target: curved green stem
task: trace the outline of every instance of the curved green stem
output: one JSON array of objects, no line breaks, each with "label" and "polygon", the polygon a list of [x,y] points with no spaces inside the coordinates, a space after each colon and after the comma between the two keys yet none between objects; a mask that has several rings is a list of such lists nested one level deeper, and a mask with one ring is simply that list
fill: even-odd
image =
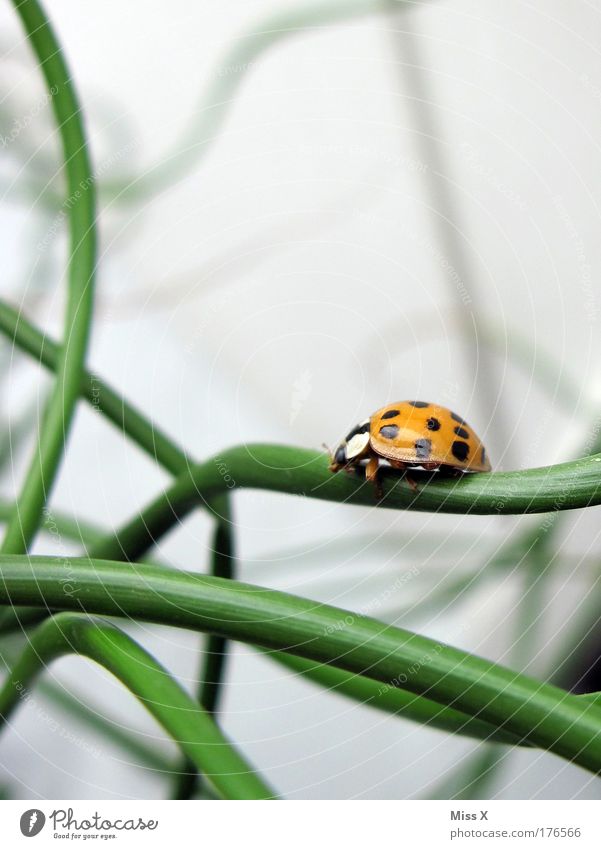
[{"label": "curved green stem", "polygon": [[[427,796],[428,799],[448,800],[455,799],[467,800],[491,798],[491,784],[496,778],[498,770],[501,764],[499,748],[480,745],[476,750],[472,757],[453,770],[449,777],[445,778],[430,791]],[[501,753],[506,750],[501,749]]]},{"label": "curved green stem", "polygon": [[[525,634],[530,632],[536,621],[541,600],[537,598],[544,586],[540,579],[549,577],[548,565],[551,543],[557,534],[565,514],[554,513],[531,529],[506,542],[498,551],[481,574],[489,574],[507,563],[515,566],[525,563],[523,580],[527,584],[517,609],[519,618],[516,624],[516,641],[514,645],[514,656],[517,664],[525,664],[531,652]],[[448,798],[463,794],[463,798],[476,798],[487,793],[491,781],[495,779],[497,769],[501,767],[505,757],[496,750],[476,753],[466,764],[461,764],[448,779],[443,780],[428,798]],[[558,686],[570,686],[562,676],[565,662],[571,655],[578,638],[569,641],[567,651],[564,640],[558,657],[552,659],[550,679]],[[597,434],[592,444],[586,442],[582,447],[582,452],[598,452],[601,448],[601,436],[596,427],[597,415],[591,422],[591,429]],[[582,617],[587,623],[598,619],[598,598],[594,598],[592,618]]]},{"label": "curved green stem", "polygon": [[65,202],[68,212],[70,239],[67,304],[64,326],[64,337],[57,366],[57,376],[41,425],[38,444],[7,528],[2,548],[4,552],[21,552],[26,550],[40,524],[43,507],[56,476],[78,396],[92,313],[96,247],[95,212],[95,191],[78,100],[60,47],[45,15],[36,0],[13,0],[40,65],[52,98],[52,105],[62,142],[67,180],[67,198]]},{"label": "curved green stem", "polygon": [[[174,184],[192,170],[208,151],[212,142],[216,139],[234,100],[236,90],[262,54],[272,45],[306,30],[381,11],[385,8],[382,0],[322,0],[318,3],[306,2],[278,11],[249,28],[247,32],[238,36],[233,47],[228,50],[214,70],[213,77],[198,104],[192,111],[190,123],[172,150],[165,153],[157,164],[134,176],[101,184],[100,191],[113,201],[141,204]],[[398,0],[399,5],[406,5],[409,10],[412,5]]]},{"label": "curved green stem", "polygon": [[256,488],[351,504],[448,513],[503,514],[535,513],[570,509],[601,504],[601,454],[553,466],[502,473],[465,475],[461,478],[437,479],[433,476],[418,485],[417,493],[399,473],[382,474],[384,497],[377,501],[372,486],[366,483],[361,472],[356,476],[329,473],[329,458],[324,454],[306,449],[275,445],[255,444],[232,448],[213,458],[186,471],[163,493],[120,530],[91,548],[91,556],[111,559],[137,559],[197,505],[229,489],[240,487]]},{"label": "curved green stem", "polygon": [[[93,373],[83,370],[78,392],[97,411],[104,416],[133,441],[153,459],[174,475],[180,473],[193,463],[192,458],[168,436],[132,404],[128,402],[103,380]],[[31,355],[34,360],[52,371],[57,371],[60,360],[60,347],[11,306],[0,300],[0,332],[23,351]]]},{"label": "curved green stem", "polygon": [[[80,386],[81,394],[93,408],[109,420],[152,458],[173,474],[180,474],[192,466],[194,461],[176,442],[159,428],[133,405],[127,401],[104,381],[89,371],[84,371]],[[0,331],[23,351],[30,354],[35,360],[51,370],[56,371],[60,361],[60,350],[58,346],[10,306],[0,300]],[[59,533],[81,542],[86,549],[106,538],[106,534],[98,532],[77,521],[62,517],[52,511],[51,521]],[[22,609],[0,615],[0,633],[11,628],[15,620],[27,621],[27,615]],[[225,498],[221,498],[219,510],[212,510],[218,525],[225,523],[222,533],[230,533],[227,519],[219,518],[228,510]],[[4,503],[0,503],[0,519],[10,518],[13,509]]]},{"label": "curved green stem", "polygon": [[[52,515],[47,517],[41,530],[46,530],[48,534],[81,544],[85,549],[95,543],[106,537],[106,531],[86,521],[78,519],[71,515],[53,510]],[[0,498],[0,523],[8,520],[14,508],[14,502]]]},{"label": "curved green stem", "polygon": [[[172,773],[176,768],[174,762],[157,750],[156,746],[139,741],[130,730],[124,729],[118,721],[102,714],[96,709],[92,707],[80,696],[67,691],[61,685],[43,680],[38,684],[37,690],[44,701],[63,712],[75,722],[83,726],[94,734],[104,737],[105,741],[119,747],[136,759],[138,766],[162,773]],[[2,650],[2,660],[10,670],[14,664],[16,656],[7,658],[5,649]]]},{"label": "curved green stem", "polygon": [[[207,711],[213,715],[217,713],[222,682],[225,669],[227,646],[227,640],[221,635],[211,634],[208,639],[201,677],[198,697],[200,702]],[[232,527],[232,513],[230,499],[224,496],[215,499],[212,506],[219,511],[219,522],[216,527],[213,538],[211,564],[211,574],[219,578],[230,579],[234,578],[234,560],[235,554]]]},{"label": "curved green stem", "polygon": [[[282,652],[268,651],[265,655],[296,673],[322,686],[377,709],[447,732],[495,743],[529,746],[528,742],[453,708],[446,708],[428,699],[394,688],[384,689],[375,681],[356,674],[349,675],[345,672]],[[48,614],[47,608],[24,608],[26,614],[21,613],[17,622],[3,621],[0,633],[13,631],[17,626],[32,625],[44,620]],[[194,790],[192,776],[180,775],[176,783],[175,798],[187,798]],[[211,635],[209,639],[221,640],[225,638]],[[201,684],[208,678],[203,677]]]},{"label": "curved green stem", "polygon": [[352,674],[323,664],[319,664],[288,653],[264,650],[265,655],[291,671],[333,692],[339,693],[358,702],[388,713],[443,731],[493,743],[502,743],[511,745],[530,746],[528,742],[477,718],[450,707],[446,707],[425,697],[417,697],[409,691],[396,688],[382,688],[379,683],[362,675]]},{"label": "curved green stem", "polygon": [[161,570],[148,565],[127,566],[120,562],[80,559],[0,556],[0,602],[43,606],[128,617],[204,631],[304,657],[380,681],[386,687],[398,687],[463,712],[557,754],[596,773],[601,771],[601,708],[594,704],[465,652],[369,618],[287,594],[219,578],[183,572]]},{"label": "curved green stem", "polygon": [[48,663],[61,656],[74,652],[91,658],[113,674],[136,696],[211,783],[222,797],[230,799],[267,799],[275,796],[220,731],[207,712],[200,708],[161,665],[132,639],[114,626],[79,615],[69,613],[50,618],[35,631],[0,692],[0,715],[5,722],[19,702],[27,699],[31,683]]}]

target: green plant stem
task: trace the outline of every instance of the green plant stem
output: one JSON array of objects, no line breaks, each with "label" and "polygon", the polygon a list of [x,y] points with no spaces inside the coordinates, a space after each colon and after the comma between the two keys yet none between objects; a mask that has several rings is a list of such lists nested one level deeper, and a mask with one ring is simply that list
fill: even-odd
[{"label": "green plant stem", "polygon": [[567,634],[562,641],[560,650],[556,654],[549,677],[556,685],[572,689],[578,684],[574,671],[575,666],[581,673],[583,659],[589,667],[592,659],[591,655],[592,643],[597,651],[601,604],[601,578],[597,578],[588,596],[584,601],[577,620],[574,625],[568,625]]},{"label": "green plant stem", "polygon": [[[526,668],[538,649],[537,626],[545,590],[551,573],[549,552],[552,533],[538,537],[523,556],[524,561],[520,572],[521,586],[516,611],[514,630],[514,640],[511,650],[511,665],[521,672]],[[490,797],[490,789],[499,771],[511,753],[507,749],[496,747],[478,747],[474,754],[452,771],[451,775],[439,783],[428,797],[434,799],[484,799]]]},{"label": "green plant stem", "polygon": [[[379,684],[369,679],[347,673],[284,653],[269,651],[266,656],[315,683],[372,707],[415,721],[427,723],[428,727],[492,742],[500,742],[516,745],[529,745],[519,739],[465,714],[394,688],[381,692]],[[225,642],[222,637],[210,635],[207,647],[204,669],[200,677],[199,701],[209,710],[215,710],[218,683],[222,682],[224,657],[216,649]],[[222,524],[215,531],[213,574],[223,577],[232,577],[233,565],[226,560],[228,546],[233,546],[233,541],[223,537]],[[19,617],[3,618],[0,633],[10,633],[29,624],[36,624],[47,616],[47,610],[40,608],[21,609]],[[70,538],[78,539],[79,520],[52,514],[61,533]],[[179,775],[175,794],[177,798],[188,798],[198,792],[197,788],[188,788],[183,775]],[[77,714],[80,704],[62,694],[70,712]],[[94,527],[89,538],[85,535],[86,544],[95,541],[101,533]],[[435,599],[454,593],[452,586],[443,593],[435,593]],[[208,695],[203,699],[205,684],[209,689]],[[434,597],[426,601],[436,606]],[[412,613],[416,608],[412,606],[407,610]],[[0,519],[3,508],[0,501]]]},{"label": "green plant stem", "polygon": [[[179,475],[192,466],[194,461],[177,443],[104,381],[89,371],[84,371],[80,386],[80,393],[91,406],[110,421],[153,459],[174,475]],[[56,371],[60,361],[60,347],[14,309],[0,300],[0,331],[21,350],[52,371]],[[52,512],[52,519],[59,533],[82,544],[87,550],[93,544],[105,539],[107,535],[76,520]],[[0,615],[0,632],[10,630],[16,618],[21,617],[25,623],[28,615],[22,609]],[[227,510],[222,497],[219,510],[210,508],[218,524],[223,520],[219,517]],[[7,519],[6,510],[13,510],[4,501],[0,506],[0,518]],[[222,533],[229,533],[229,525],[228,525]]]},{"label": "green plant stem", "polygon": [[[269,651],[266,656],[307,679],[347,697],[380,710],[417,722],[427,724],[429,728],[496,743],[529,746],[528,742],[458,710],[447,708],[431,700],[394,688],[382,688],[380,683],[356,674],[349,674],[326,665],[313,662],[283,652]],[[29,614],[25,624],[37,624],[48,616],[47,608],[26,608]],[[182,777],[176,784],[175,796],[182,799],[187,791]],[[13,624],[12,632],[17,627],[23,627],[22,617]],[[9,633],[8,624],[0,633]]]},{"label": "green plant stem", "polygon": [[[212,717],[216,715],[224,676],[228,642],[222,635],[210,634],[204,651],[197,700]],[[219,511],[219,520],[216,526],[213,539],[211,565],[211,574],[217,577],[229,579],[234,578],[234,542],[232,530],[232,518],[230,500],[225,496],[214,499],[213,508]],[[191,799],[200,789],[201,777],[197,771],[193,769],[193,764],[188,761],[182,767],[177,777],[174,792],[174,799]]]},{"label": "green plant stem", "polygon": [[[523,579],[525,585],[519,606],[514,647],[514,659],[518,668],[528,661],[535,622],[546,581],[551,573],[548,567],[552,540],[556,537],[565,515],[556,511],[525,533],[521,534],[505,543],[480,574],[489,575],[506,564],[520,565],[525,564]],[[476,752],[467,764],[461,764],[453,774],[438,784],[429,798],[475,798],[485,796],[505,756],[497,750],[493,751]],[[553,660],[550,678],[557,686],[566,686],[566,680],[562,676],[564,665],[578,641],[578,634],[568,641],[568,649],[563,645],[558,657]],[[584,442],[581,452],[598,452],[601,448],[601,435],[595,427],[596,414],[590,425],[597,435],[592,444]],[[598,617],[598,599],[594,600],[592,622]],[[530,636],[530,641],[525,639],[526,631]],[[586,614],[583,619],[590,621]]]},{"label": "green plant stem", "polygon": [[232,448],[213,458],[186,471],[170,487],[117,532],[93,547],[91,556],[109,559],[138,559],[197,505],[233,487],[258,488],[349,504],[450,513],[503,514],[533,513],[572,509],[601,503],[601,454],[553,466],[503,473],[465,475],[459,479],[431,479],[418,485],[417,493],[399,473],[382,475],[384,495],[380,501],[376,500],[373,487],[365,482],[363,475],[331,474],[328,469],[329,459],[325,454],[306,449],[275,445],[255,444]]},{"label": "green plant stem", "polygon": [[45,15],[36,0],[12,0],[38,60],[52,98],[52,106],[62,142],[67,182],[67,199],[70,245],[67,303],[64,325],[64,338],[57,364],[57,377],[41,423],[38,443],[6,531],[1,551],[16,553],[25,551],[36,533],[42,518],[42,511],[57,473],[79,392],[92,312],[96,249],[95,208],[95,191],[79,104],[61,49]]},{"label": "green plant stem", "polygon": [[136,739],[134,730],[120,727],[119,721],[100,714],[97,709],[88,704],[79,697],[61,687],[42,680],[38,686],[42,698],[55,707],[62,711],[73,720],[101,737],[107,742],[118,747],[136,759],[136,765],[160,773],[171,773],[176,767],[174,761],[161,754],[154,745],[148,745]]},{"label": "green plant stem", "polygon": [[[200,679],[199,696],[199,701],[207,711],[213,715],[218,711],[219,701],[227,653],[227,640],[221,635],[211,634],[208,639],[203,668]],[[220,511],[221,521],[216,527],[213,539],[211,565],[211,574],[219,578],[230,579],[234,577],[234,541],[232,531],[232,514],[229,499],[223,497],[213,503]]]},{"label": "green plant stem", "polygon": [[282,593],[211,576],[163,570],[147,565],[84,559],[0,556],[0,602],[24,604],[128,617],[208,632],[319,661],[404,689],[489,723],[539,747],[544,748],[596,773],[601,772],[601,710],[597,705],[467,653],[395,627],[333,607]]},{"label": "green plant stem", "polygon": [[[572,415],[575,409],[583,410],[583,389],[575,377],[566,372],[566,366],[552,353],[541,346],[540,339],[533,344],[532,336],[523,333],[505,322],[491,321],[479,315],[478,324],[478,342],[487,346],[505,362],[509,361],[526,374],[527,380],[535,380],[539,388],[548,395],[551,401]],[[414,311],[410,316],[411,326],[422,344],[426,341],[437,341],[451,333],[465,333],[465,326],[459,313],[451,303],[441,306],[445,313],[445,321],[443,326],[432,323],[431,310]],[[397,334],[397,323],[394,318],[379,331],[387,340],[392,351],[397,355],[408,348],[413,341]],[[368,377],[375,378],[376,363],[371,359],[375,337],[368,336],[358,354],[362,363],[367,363]],[[591,408],[592,402],[584,395],[584,404],[587,409]]]},{"label": "green plant stem", "polygon": [[[78,391],[89,404],[112,423],[166,470],[177,475],[193,464],[192,458],[166,434],[103,380],[89,371],[83,371]],[[49,370],[56,372],[60,361],[60,347],[11,306],[0,300],[0,331],[15,345]]]},{"label": "green plant stem", "polygon": [[[129,404],[102,381],[88,373],[82,382],[82,388],[87,398],[102,414],[106,415],[118,426],[140,444],[151,456],[155,453],[158,460],[175,471],[186,463],[187,459],[183,451],[170,443],[167,437],[164,442],[161,433]],[[18,314],[8,306],[0,304],[0,327],[9,337],[14,338],[16,344],[50,368],[55,367],[58,348],[32,325],[20,318]],[[513,562],[514,557],[518,559],[540,532],[536,529],[505,546],[487,567],[486,572],[491,574],[495,567]],[[36,621],[44,615],[44,611],[33,609],[28,621]],[[98,536],[96,531],[93,538],[88,537],[88,542],[98,541]],[[66,526],[61,532],[68,534]],[[79,523],[74,523],[73,528],[79,527]],[[556,513],[553,519],[559,518]]]},{"label": "green plant stem", "polygon": [[57,658],[73,652],[91,658],[113,674],[134,694],[207,778],[224,799],[263,799],[275,797],[272,792],[225,738],[207,712],[201,709],[158,662],[127,635],[112,625],[69,612],[48,619],[32,634],[29,644],[18,659],[0,693],[0,715],[6,723],[14,708],[26,697],[31,683],[47,664]]},{"label": "green plant stem", "polygon": [[490,798],[490,787],[496,776],[501,763],[500,759],[505,750],[501,748],[501,755],[498,747],[480,745],[469,759],[457,768],[428,794],[428,799],[440,799],[444,800],[459,799],[481,799]]},{"label": "green plant stem", "polygon": [[[207,153],[221,130],[228,112],[234,103],[237,89],[263,53],[270,47],[288,37],[337,22],[384,11],[385,6],[382,0],[321,0],[321,2],[303,2],[272,14],[251,26],[247,32],[239,35],[235,43],[216,65],[213,76],[198,103],[190,112],[191,120],[172,150],[166,152],[154,166],[145,169],[142,173],[103,183],[99,191],[113,202],[136,204],[146,203],[152,198],[175,184],[194,168]],[[413,4],[398,0],[398,4],[410,9]]]},{"label": "green plant stem", "polygon": [[[46,529],[49,534],[58,536],[80,544],[85,548],[98,542],[106,536],[106,531],[86,521],[81,520],[53,509],[52,514],[52,524],[48,523],[40,529]],[[14,502],[0,498],[0,522],[5,522],[10,516],[14,508]]]},{"label": "green plant stem", "polygon": [[394,687],[384,688],[377,682],[362,675],[353,674],[287,653],[262,650],[265,655],[290,671],[332,692],[339,693],[360,703],[437,730],[494,743],[502,743],[511,745],[530,746],[528,742],[479,719],[450,707],[446,707],[425,697],[417,697],[412,692]]},{"label": "green plant stem", "polygon": [[[122,728],[117,720],[104,716],[85,702],[82,698],[64,690],[62,686],[43,680],[37,686],[37,690],[44,701],[61,710],[74,721],[93,733],[127,752],[137,760],[137,765],[160,773],[172,773],[175,769],[175,763],[160,753],[155,746],[148,745],[136,739],[131,731]],[[9,668],[14,664],[15,658],[8,660],[3,649],[3,660]]]}]

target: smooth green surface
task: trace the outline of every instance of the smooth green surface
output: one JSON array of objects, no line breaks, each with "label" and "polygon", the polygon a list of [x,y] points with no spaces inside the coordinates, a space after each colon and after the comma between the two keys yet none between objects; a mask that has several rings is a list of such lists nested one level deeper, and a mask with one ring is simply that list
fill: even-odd
[{"label": "smooth green surface", "polygon": [[353,613],[286,594],[215,577],[153,567],[87,559],[0,557],[0,601],[129,617],[203,631],[320,661],[409,691],[476,717],[597,773],[601,771],[601,708],[557,688],[521,675],[483,659],[426,638]]},{"label": "smooth green surface", "polygon": [[96,254],[95,191],[79,103],[60,47],[42,9],[35,0],[13,0],[51,95],[52,106],[62,143],[67,185],[64,213],[69,223],[69,255],[67,301],[63,341],[57,363],[57,377],[41,423],[38,443],[6,531],[1,551],[18,553],[26,550],[42,521],[42,512],[57,473],[79,393],[92,313]]},{"label": "smooth green surface", "polygon": [[[202,651],[197,699],[204,709],[214,716],[217,712],[224,679],[228,647],[228,642],[222,635],[210,634]],[[211,574],[217,577],[230,579],[234,577],[235,566],[234,559],[234,540],[230,499],[224,496],[214,499],[213,506],[220,515],[213,535],[211,551]],[[178,799],[190,799],[196,794],[200,786],[200,776],[191,763],[183,763],[175,786],[173,796]]]},{"label": "smooth green surface", "polygon": [[374,708],[407,719],[421,723],[429,729],[435,729],[493,743],[502,743],[512,745],[529,745],[526,741],[458,710],[443,706],[425,697],[417,697],[411,692],[394,687],[383,690],[378,682],[362,675],[353,674],[290,654],[282,652],[264,650],[264,654],[291,671],[319,685],[329,692],[337,693]]},{"label": "smooth green surface", "polygon": [[132,639],[113,625],[70,612],[47,619],[32,635],[29,643],[13,667],[0,692],[0,716],[6,721],[28,692],[36,676],[52,661],[66,654],[75,653],[91,658],[117,677],[143,704],[211,783],[220,796],[229,799],[274,799],[274,795],[220,731],[208,713],[196,704],[161,665]]},{"label": "smooth green surface", "polygon": [[464,514],[517,514],[567,510],[601,503],[601,454],[551,466],[506,473],[467,474],[459,478],[420,477],[412,473],[417,482],[417,493],[398,472],[383,475],[384,498],[377,500],[373,486],[365,481],[363,474],[331,473],[328,468],[330,458],[323,452],[280,445],[250,444],[229,449],[217,456],[193,467],[177,478],[174,484],[142,510],[120,530],[94,546],[91,553],[95,557],[134,560],[141,556],[196,506],[206,504],[208,499],[234,488],[255,488],[362,506]]},{"label": "smooth green surface", "polygon": [[[193,462],[183,449],[133,405],[127,401],[99,377],[84,369],[79,386],[79,393],[89,404],[168,471],[174,474],[182,473]],[[58,345],[10,305],[0,300],[0,331],[16,346],[46,368],[56,373],[60,360],[60,349]]]},{"label": "smooth green surface", "polygon": [[[153,743],[146,743],[134,729],[124,727],[120,720],[92,707],[84,697],[64,688],[61,684],[41,679],[36,687],[36,693],[49,709],[54,708],[61,712],[67,721],[72,721],[90,733],[102,739],[102,744],[113,745],[121,749],[136,761],[134,765],[157,772],[170,773],[175,771],[174,759],[169,760]],[[16,652],[7,652],[4,644],[1,652],[2,660],[10,670],[18,657]]]}]

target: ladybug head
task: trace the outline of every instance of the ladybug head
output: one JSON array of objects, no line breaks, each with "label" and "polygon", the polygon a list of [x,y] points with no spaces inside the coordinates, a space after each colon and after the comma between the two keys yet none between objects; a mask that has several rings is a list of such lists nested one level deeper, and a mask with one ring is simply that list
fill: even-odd
[{"label": "ladybug head", "polygon": [[334,472],[348,464],[356,462],[367,456],[369,445],[369,420],[355,427],[338,446],[333,455],[330,470]]}]

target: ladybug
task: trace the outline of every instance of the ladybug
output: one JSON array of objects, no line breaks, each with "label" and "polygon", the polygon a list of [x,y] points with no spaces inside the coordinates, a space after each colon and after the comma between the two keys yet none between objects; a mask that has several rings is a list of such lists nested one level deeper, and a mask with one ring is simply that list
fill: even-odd
[{"label": "ladybug", "polygon": [[[442,406],[424,401],[403,401],[390,404],[378,410],[368,419],[353,428],[331,456],[330,471],[337,472],[341,469],[352,469],[365,464],[366,479],[375,484],[377,493],[381,493],[378,478],[378,470],[382,460],[395,469],[419,468],[430,471],[444,471],[453,473],[472,472],[487,472],[492,469],[485,448],[475,433],[462,417]],[[409,480],[410,485],[415,488],[413,482]]]}]

